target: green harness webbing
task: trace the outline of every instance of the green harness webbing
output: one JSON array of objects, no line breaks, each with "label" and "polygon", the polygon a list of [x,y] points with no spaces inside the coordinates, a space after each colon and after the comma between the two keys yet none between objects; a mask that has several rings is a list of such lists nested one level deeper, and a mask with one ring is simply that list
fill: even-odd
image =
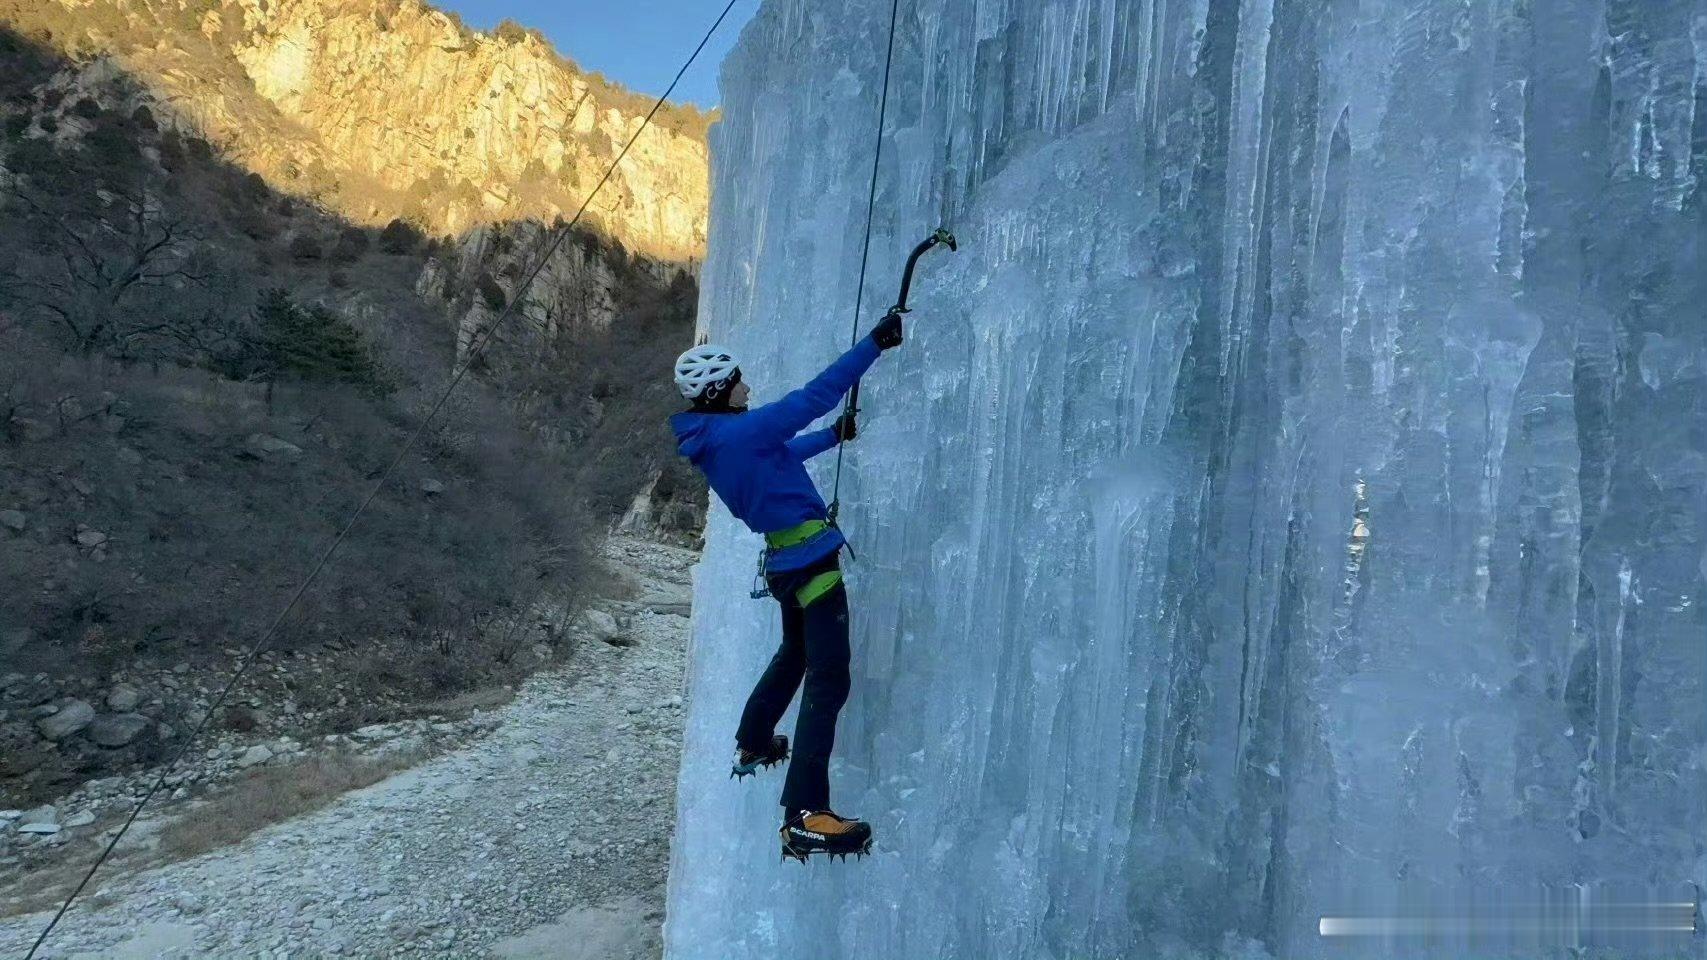
[{"label": "green harness webbing", "polygon": [[795,598],[802,608],[808,607],[826,595],[842,582],[842,572],[838,570],[831,570],[819,574],[795,591]]},{"label": "green harness webbing", "polygon": [[[767,551],[781,550],[805,543],[829,530],[831,525],[827,520],[814,519],[803,522],[793,527],[765,534]],[[843,581],[841,570],[830,570],[816,575],[805,584],[794,591],[795,599],[803,609],[826,595]],[[764,557],[761,557],[759,580],[765,577]],[[757,598],[766,594],[755,589],[753,596]]]},{"label": "green harness webbing", "polygon": [[766,546],[773,551],[792,547],[808,541],[824,532],[830,525],[828,521],[813,519],[783,530],[765,534]]}]

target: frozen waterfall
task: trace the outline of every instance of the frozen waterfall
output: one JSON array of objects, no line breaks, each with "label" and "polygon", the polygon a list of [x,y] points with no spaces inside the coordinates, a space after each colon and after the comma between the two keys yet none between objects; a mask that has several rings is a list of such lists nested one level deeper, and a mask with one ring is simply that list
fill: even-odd
[{"label": "frozen waterfall", "polygon": [[[847,448],[843,521],[852,541],[853,685],[832,770],[838,809],[874,823],[878,855],[857,864],[778,863],[778,773],[739,783],[725,778],[741,701],[779,639],[775,604],[747,599],[760,542],[715,505],[696,584],[691,699],[666,933],[671,960],[925,960],[933,958],[1463,957],[1463,944],[1404,937],[1321,938],[1322,916],[1394,917],[1422,902],[1467,908],[1571,889],[1591,898],[1621,886],[1692,898],[1707,872],[1707,0],[902,0],[863,332],[889,303],[905,252],[940,222],[963,243],[922,263],[907,342],[866,378],[861,437]],[[724,66],[701,314],[711,333],[739,348],[759,402],[803,381],[847,346],[889,10],[886,0],[767,0]]]}]

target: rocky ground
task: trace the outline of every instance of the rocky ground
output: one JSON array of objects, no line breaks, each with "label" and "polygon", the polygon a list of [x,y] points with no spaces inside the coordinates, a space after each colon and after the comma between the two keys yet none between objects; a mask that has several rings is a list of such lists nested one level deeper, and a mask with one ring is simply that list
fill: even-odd
[{"label": "rocky ground", "polygon": [[[658,956],[681,727],[691,551],[622,537],[605,549],[614,569],[635,586],[632,601],[610,601],[591,629],[605,639],[581,643],[566,664],[533,676],[507,706],[455,724],[411,723],[368,731],[367,750],[449,750],[303,817],[260,831],[228,849],[126,876],[121,868],[65,918],[41,956],[58,958],[251,957],[560,957],[571,943],[589,957],[629,960]],[[21,957],[50,915],[37,913],[0,921],[0,955]],[[15,845],[50,843],[55,834],[20,832],[24,811],[6,811],[0,837]],[[139,844],[160,833],[158,819],[174,816],[171,804],[133,830]],[[327,748],[363,749],[361,736]],[[261,763],[291,762],[289,753]]]}]

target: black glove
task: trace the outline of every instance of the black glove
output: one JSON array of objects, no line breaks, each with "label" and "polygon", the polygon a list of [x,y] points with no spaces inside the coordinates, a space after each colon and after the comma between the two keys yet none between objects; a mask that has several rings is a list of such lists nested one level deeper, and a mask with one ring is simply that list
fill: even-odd
[{"label": "black glove", "polygon": [[886,315],[872,330],[870,335],[880,350],[887,350],[901,344],[903,340],[903,328],[901,315],[893,312]]},{"label": "black glove", "polygon": [[842,414],[831,427],[839,441],[845,442],[855,439],[858,432],[855,418],[857,412],[851,410]]}]

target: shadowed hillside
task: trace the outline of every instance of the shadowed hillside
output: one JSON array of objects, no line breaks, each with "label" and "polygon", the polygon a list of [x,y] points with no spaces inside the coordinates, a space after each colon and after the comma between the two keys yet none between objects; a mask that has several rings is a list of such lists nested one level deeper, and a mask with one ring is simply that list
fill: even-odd
[{"label": "shadowed hillside", "polygon": [[[525,223],[484,228],[473,238],[432,239],[400,219],[380,228],[353,223],[234,164],[110,61],[76,63],[9,30],[0,34],[0,519],[0,619],[0,807],[46,800],[89,777],[158,758],[194,724],[216,689],[442,391],[472,302],[491,310],[512,283],[492,245],[518,261],[534,257],[543,230]],[[672,459],[661,419],[677,402],[661,371],[692,328],[696,286],[689,272],[633,255],[593,231],[577,231],[532,296],[560,304],[597,299],[597,320],[524,306],[380,496],[216,725],[261,737],[312,733],[404,714],[460,692],[504,684],[560,653],[558,628],[585,588],[589,546]],[[683,533],[704,493],[677,483]],[[521,608],[539,595],[550,607],[523,618]]]}]

